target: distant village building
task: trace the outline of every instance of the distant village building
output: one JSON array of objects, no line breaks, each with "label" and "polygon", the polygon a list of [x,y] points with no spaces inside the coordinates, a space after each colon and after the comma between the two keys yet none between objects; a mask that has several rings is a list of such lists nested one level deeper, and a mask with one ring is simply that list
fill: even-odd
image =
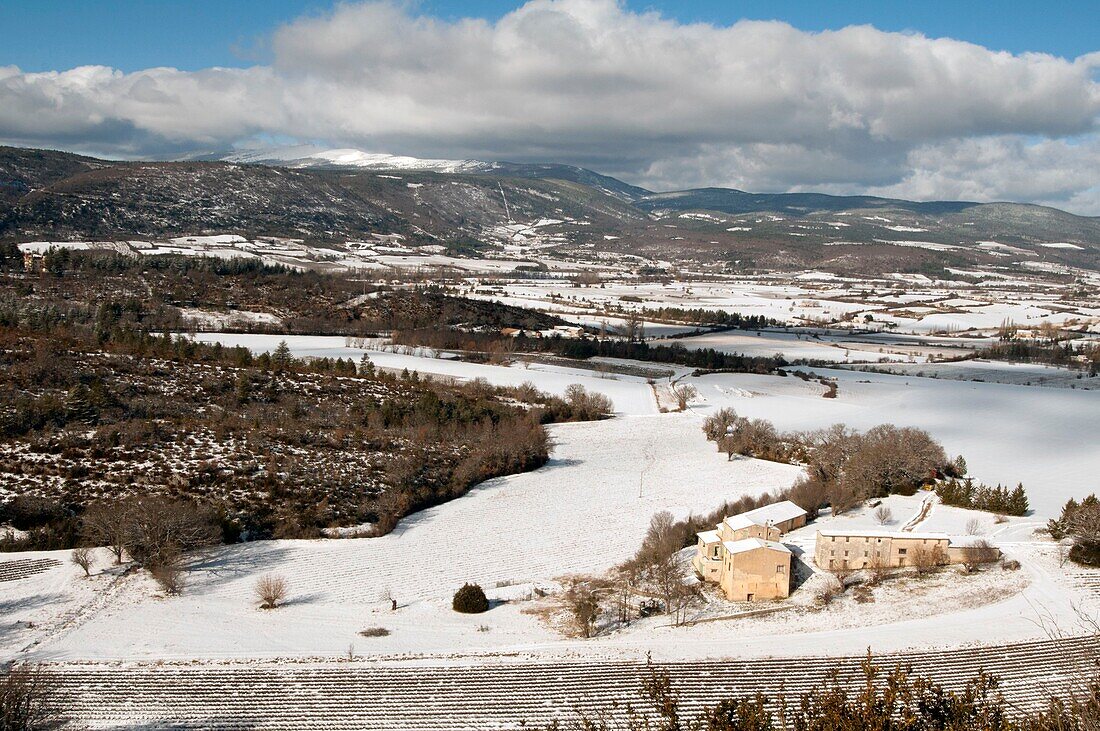
[{"label": "distant village building", "polygon": [[786,598],[790,591],[791,551],[777,540],[781,535],[806,524],[807,512],[792,502],[783,501],[737,515],[728,517],[713,530],[698,533],[697,552],[692,565],[704,581],[719,584],[730,601],[750,601]]},{"label": "distant village building", "polygon": [[556,336],[566,338],[583,338],[585,334],[583,327],[577,326],[563,326],[559,325],[545,330],[528,330],[511,327],[504,327],[499,330],[500,335],[506,337],[551,338]]},{"label": "distant village building", "polygon": [[991,549],[974,537],[952,537],[944,533],[892,532],[870,530],[862,531],[818,530],[815,551],[815,563],[820,568],[828,570],[862,569],[877,565],[884,568],[895,568],[918,565],[921,561],[943,564],[958,564],[986,560]]}]

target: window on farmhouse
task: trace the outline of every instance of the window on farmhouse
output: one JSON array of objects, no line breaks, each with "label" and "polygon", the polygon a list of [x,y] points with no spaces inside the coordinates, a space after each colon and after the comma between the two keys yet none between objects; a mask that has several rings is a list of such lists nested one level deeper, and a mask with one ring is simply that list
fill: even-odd
[{"label": "window on farmhouse", "polygon": [[903,548],[900,548],[898,552],[900,556],[903,556],[907,554],[907,549]]},{"label": "window on farmhouse", "polygon": [[784,574],[785,572],[785,566],[781,565],[777,565],[776,572],[778,574]]}]

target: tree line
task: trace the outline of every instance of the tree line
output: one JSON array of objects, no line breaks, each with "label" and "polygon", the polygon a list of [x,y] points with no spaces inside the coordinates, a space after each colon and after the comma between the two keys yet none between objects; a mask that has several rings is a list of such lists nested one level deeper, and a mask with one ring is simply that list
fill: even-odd
[{"label": "tree line", "polygon": [[916,428],[882,424],[861,433],[842,424],[807,432],[780,432],[767,420],[740,417],[732,408],[724,408],[707,417],[703,425],[704,435],[731,458],[740,455],[806,466],[806,473],[792,488],[799,504],[811,513],[824,504],[830,505],[835,515],[844,512],[865,500],[895,493],[911,495],[923,486],[944,478],[962,477],[966,470],[966,461],[959,456],[950,461],[941,445],[926,431]]},{"label": "tree line", "polygon": [[1059,517],[1048,522],[1048,530],[1053,539],[1060,542],[1068,540],[1070,544],[1068,558],[1082,565],[1100,568],[1100,501],[1094,493],[1079,501],[1071,499],[1065,504]]},{"label": "tree line", "polygon": [[953,477],[936,484],[936,493],[944,504],[966,508],[986,511],[1004,515],[1021,516],[1027,514],[1029,505],[1022,483],[1011,489],[1002,485],[989,486],[969,478],[961,480]]}]

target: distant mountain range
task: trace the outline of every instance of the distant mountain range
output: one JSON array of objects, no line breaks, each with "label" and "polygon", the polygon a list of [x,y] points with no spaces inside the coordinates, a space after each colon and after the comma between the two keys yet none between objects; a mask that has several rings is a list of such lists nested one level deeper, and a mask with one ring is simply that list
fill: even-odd
[{"label": "distant mountain range", "polygon": [[370,153],[355,149],[328,149],[306,145],[294,146],[220,155],[209,158],[230,162],[260,164],[298,169],[346,169],[406,171],[476,174],[504,177],[565,180],[589,186],[628,202],[634,202],[653,193],[647,190],[581,167],[558,164],[536,164],[471,160],[425,159],[379,153]]},{"label": "distant mountain range", "polygon": [[114,162],[55,151],[0,147],[0,240],[72,240],[159,237],[197,233],[229,233],[300,238],[337,248],[373,233],[397,233],[413,246],[432,245],[466,255],[529,256],[532,252],[599,261],[620,257],[711,265],[724,262],[735,268],[826,268],[838,271],[941,271],[943,267],[1027,265],[1042,262],[1100,270],[1100,218],[1078,216],[1056,209],[1026,204],[953,201],[921,202],[872,197],[797,193],[761,194],[721,188],[653,192],[583,168],[565,165],[413,158],[351,150],[298,146],[175,162]]}]

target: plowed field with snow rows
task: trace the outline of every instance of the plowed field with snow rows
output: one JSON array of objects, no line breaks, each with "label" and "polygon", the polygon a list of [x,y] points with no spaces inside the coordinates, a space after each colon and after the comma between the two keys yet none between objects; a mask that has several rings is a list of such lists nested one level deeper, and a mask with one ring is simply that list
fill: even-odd
[{"label": "plowed field with snow rows", "polygon": [[[381,665],[355,662],[327,662],[310,664],[73,665],[56,667],[63,679],[63,695],[79,719],[95,728],[261,729],[439,729],[469,730],[530,728],[577,709],[610,711],[626,702],[638,702],[640,682],[647,671],[644,662],[529,663],[470,666]],[[957,689],[982,669],[1001,680],[1001,692],[1017,709],[1042,705],[1045,695],[1074,687],[1095,672],[1100,654],[1100,638],[1089,637],[980,648],[884,655],[877,660],[882,666],[911,665],[915,672]],[[763,692],[774,697],[781,689],[793,696],[819,685],[835,670],[841,682],[854,682],[860,672],[861,656],[660,664],[669,672],[689,711],[723,698]]]}]

